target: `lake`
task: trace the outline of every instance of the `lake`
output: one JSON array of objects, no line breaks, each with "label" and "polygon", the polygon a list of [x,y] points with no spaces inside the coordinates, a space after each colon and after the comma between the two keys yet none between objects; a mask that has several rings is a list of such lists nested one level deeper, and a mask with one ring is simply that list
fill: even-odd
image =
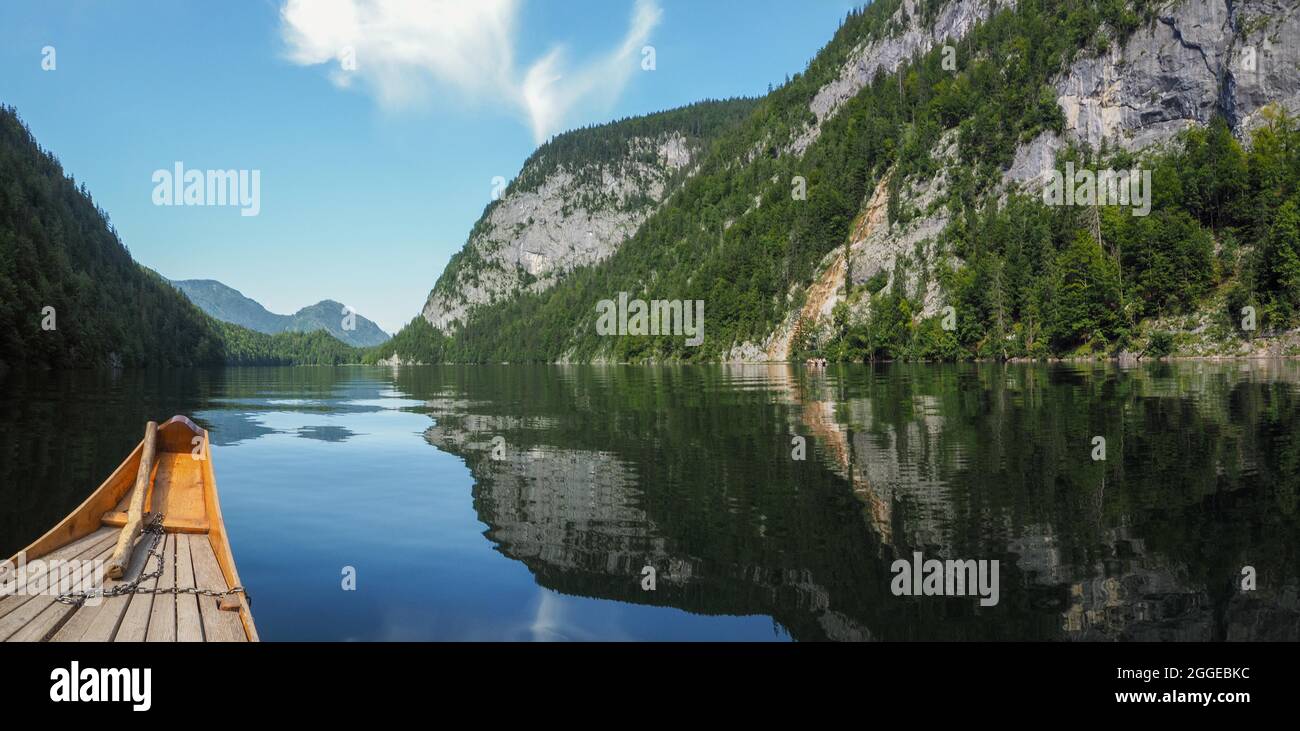
[{"label": "lake", "polygon": [[[232,546],[263,640],[1260,640],[1299,639],[1300,363],[1292,361],[1076,365],[991,364],[846,366],[499,366],[287,368],[10,374],[0,385],[0,553],[7,557],[41,534],[83,500],[139,441],[145,421],[185,413],[211,431],[213,459]],[[894,562],[925,560],[998,562],[997,604],[966,594],[900,595]],[[355,591],[344,590],[344,575],[355,572]]]}]

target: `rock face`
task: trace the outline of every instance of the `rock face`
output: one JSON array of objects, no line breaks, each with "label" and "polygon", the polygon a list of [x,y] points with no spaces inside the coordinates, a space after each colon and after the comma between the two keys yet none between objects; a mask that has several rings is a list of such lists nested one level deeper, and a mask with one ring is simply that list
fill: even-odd
[{"label": "rock face", "polygon": [[1156,24],[1136,32],[1123,46],[1114,45],[1106,55],[1078,60],[1056,84],[1069,135],[1097,147],[1104,137],[1134,150],[1166,139],[1192,123],[1208,123],[1220,107],[1219,86],[1231,32],[1223,2],[1183,2],[1161,14]]},{"label": "rock face", "polygon": [[856,287],[878,277],[882,278],[882,289],[893,286],[901,262],[905,281],[901,283],[908,294],[917,297],[923,304],[922,316],[929,317],[936,313],[940,304],[940,292],[937,277],[927,276],[929,265],[933,260],[931,246],[950,221],[950,213],[947,207],[938,204],[949,185],[945,162],[957,158],[957,136],[954,130],[942,136],[930,153],[931,158],[941,162],[939,172],[932,179],[907,181],[899,194],[913,215],[905,222],[889,223],[885,210],[888,204],[887,180],[882,182],[872,199],[865,207],[850,237],[851,267],[852,282]]},{"label": "rock face", "polygon": [[1056,85],[1069,134],[1096,147],[1104,138],[1133,150],[1160,143],[1192,124],[1206,124],[1221,112],[1235,129],[1249,125],[1263,105],[1276,102],[1294,111],[1300,107],[1300,51],[1292,41],[1300,31],[1300,5],[1294,2],[1211,0],[1183,0],[1162,11],[1154,25],[1137,30],[1122,46],[1116,44],[1103,56],[1077,60]]},{"label": "rock face", "polygon": [[1228,113],[1231,120],[1240,126],[1253,127],[1258,119],[1258,110],[1270,103],[1278,103],[1294,113],[1300,111],[1300,46],[1295,42],[1300,36],[1300,4],[1294,0],[1249,0],[1245,2],[1229,2],[1233,12],[1234,27],[1237,31],[1236,64],[1228,78]]},{"label": "rock face", "polygon": [[[421,314],[435,327],[445,332],[453,331],[473,306],[494,302],[522,290],[542,291],[575,267],[593,264],[611,255],[686,177],[698,151],[681,133],[666,133],[654,138],[636,137],[627,142],[622,157],[612,162],[594,162],[580,166],[561,164],[550,171],[536,188],[511,189],[485,213],[462,252],[453,260],[430,294]],[[539,154],[529,164],[542,165],[546,154]],[[521,178],[531,172],[526,165]]]},{"label": "rock face", "polygon": [[[1066,137],[1097,147],[1104,141],[1132,150],[1162,145],[1186,127],[1207,124],[1221,113],[1240,138],[1257,124],[1262,108],[1270,104],[1300,112],[1300,47],[1281,41],[1300,35],[1300,2],[1184,0],[1166,9],[1152,26],[1139,29],[1121,46],[1115,44],[1105,56],[1077,60],[1054,84],[1066,122]],[[1054,164],[1054,156],[1067,142],[1053,133],[1045,133],[1019,149],[1003,181],[1035,188]]]}]

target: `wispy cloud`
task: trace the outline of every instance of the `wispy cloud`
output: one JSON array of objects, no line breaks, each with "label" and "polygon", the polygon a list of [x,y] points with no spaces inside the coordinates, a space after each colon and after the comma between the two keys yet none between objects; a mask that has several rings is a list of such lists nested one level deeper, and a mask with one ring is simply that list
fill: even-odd
[{"label": "wispy cloud", "polygon": [[[340,87],[362,86],[385,108],[398,109],[423,102],[436,91],[452,91],[472,102],[505,102],[517,108],[527,119],[537,143],[559,131],[577,112],[607,107],[616,100],[639,65],[640,52],[663,14],[655,0],[637,0],[625,36],[616,47],[580,66],[569,62],[566,48],[557,45],[521,72],[514,57],[521,0],[286,0],[281,10],[282,34],[290,61],[304,66],[328,65],[331,80]],[[355,58],[354,70],[346,62]]]}]

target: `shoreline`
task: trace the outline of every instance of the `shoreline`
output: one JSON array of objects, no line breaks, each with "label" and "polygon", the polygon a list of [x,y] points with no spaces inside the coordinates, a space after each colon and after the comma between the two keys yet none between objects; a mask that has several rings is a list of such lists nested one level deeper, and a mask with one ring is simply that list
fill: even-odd
[{"label": "shoreline", "polygon": [[517,361],[487,362],[453,361],[430,363],[400,361],[396,362],[319,364],[214,364],[174,367],[131,367],[96,365],[68,368],[33,367],[29,368],[0,364],[0,382],[12,374],[38,372],[44,374],[71,372],[150,372],[225,369],[280,368],[312,368],[373,367],[394,368],[450,366],[543,366],[550,367],[585,366],[801,366],[809,370],[822,370],[837,366],[851,366],[909,364],[926,365],[987,364],[1045,365],[1098,363],[1128,365],[1206,362],[1226,363],[1233,362],[1254,363],[1274,361],[1300,361],[1300,354],[1252,354],[1236,356],[1211,355],[1165,356],[1156,359],[1112,356],[1100,357],[977,359],[955,360],[899,360],[885,359],[873,361],[829,361],[821,365],[814,365],[798,360],[770,360],[644,361],[640,362],[620,361],[555,361],[549,362]]}]

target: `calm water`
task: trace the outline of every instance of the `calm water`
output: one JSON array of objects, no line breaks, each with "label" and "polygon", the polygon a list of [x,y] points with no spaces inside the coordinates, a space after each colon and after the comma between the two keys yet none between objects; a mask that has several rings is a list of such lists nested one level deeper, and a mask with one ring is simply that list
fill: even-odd
[{"label": "calm water", "polygon": [[[833,367],[819,373],[788,366],[598,367],[288,368],[9,376],[0,386],[0,552],[9,556],[83,500],[138,441],[144,422],[184,412],[212,431],[214,462],[234,552],[264,640],[455,640],[1298,639],[1297,509],[1300,487],[1300,363],[1270,362],[1096,367],[1004,365]],[[999,560],[1000,603],[981,608],[974,597],[897,597],[890,591],[891,563],[917,550],[932,558]],[[1242,567],[1255,567],[1257,590],[1239,592]],[[649,564],[658,571],[655,591],[641,589],[641,570]],[[356,569],[357,591],[340,588],[345,566]],[[1093,460],[1094,436],[1106,437],[1106,460]],[[806,439],[807,459],[792,459],[794,436]]]}]

